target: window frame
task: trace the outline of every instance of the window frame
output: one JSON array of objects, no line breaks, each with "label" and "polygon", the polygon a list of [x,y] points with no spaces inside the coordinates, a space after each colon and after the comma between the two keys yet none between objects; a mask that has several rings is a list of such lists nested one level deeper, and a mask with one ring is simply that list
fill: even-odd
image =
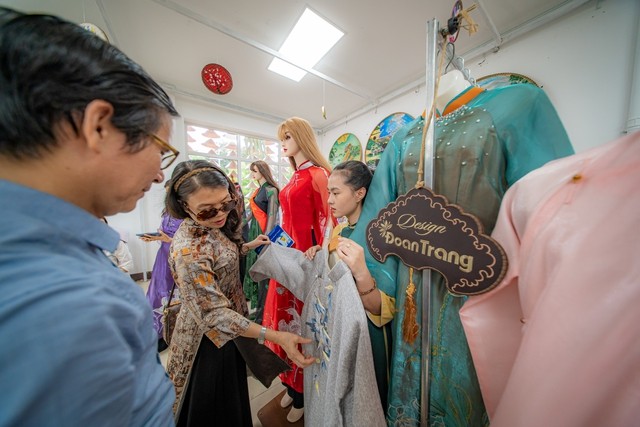
[{"label": "window frame", "polygon": [[[270,166],[273,176],[280,188],[284,187],[294,173],[287,156],[283,158],[279,140],[244,131],[206,124],[191,120],[184,120],[185,137],[185,155],[189,160],[200,159],[211,161],[222,168],[232,180],[239,183],[245,198],[245,209],[249,210],[249,196],[258,186],[256,182],[251,179],[249,165],[255,160],[263,160]],[[192,132],[192,128],[204,129],[200,133],[201,135],[207,132],[222,133],[226,136],[233,135],[235,139],[235,156],[212,153],[213,148],[207,153],[199,152],[192,148],[194,141],[190,138],[197,139]],[[278,146],[277,155],[278,163],[274,162],[267,152],[268,147],[263,147],[263,157],[256,156],[246,144],[247,139],[263,143],[270,143]],[[231,170],[227,164],[235,161],[235,171]]]}]

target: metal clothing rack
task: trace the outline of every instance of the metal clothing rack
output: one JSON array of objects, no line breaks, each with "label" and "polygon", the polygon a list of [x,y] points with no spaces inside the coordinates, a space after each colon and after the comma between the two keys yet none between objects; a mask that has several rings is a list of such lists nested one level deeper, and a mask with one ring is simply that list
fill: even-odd
[{"label": "metal clothing rack", "polygon": [[[464,59],[455,55],[455,48],[452,42],[444,45],[443,52],[439,52],[439,42],[445,38],[458,32],[460,28],[458,16],[453,16],[447,23],[446,27],[441,29],[438,20],[434,18],[427,21],[426,50],[426,79],[425,86],[426,98],[429,104],[425,110],[425,122],[423,171],[423,184],[433,190],[434,183],[434,162],[436,150],[435,143],[435,122],[436,116],[435,101],[437,84],[441,70],[437,64],[438,53],[447,56],[453,57],[447,66],[451,65],[462,73],[465,79],[472,85],[476,85],[475,79],[471,76],[469,69],[464,66]],[[431,305],[432,295],[432,269],[423,269],[422,274],[422,283],[421,354],[421,395],[420,408],[421,426],[429,426],[429,411],[431,351],[430,336],[432,321]],[[452,53],[447,55],[449,47]]]},{"label": "metal clothing rack", "polygon": [[[421,408],[420,413],[422,426],[428,426],[429,414],[429,387],[430,358],[431,300],[431,269],[425,269],[422,273],[422,303],[421,336],[422,342],[421,397]],[[435,18],[427,22],[426,53],[426,84],[425,89],[428,102],[433,103],[435,99],[435,90],[437,75],[436,65],[439,31],[439,22]],[[431,124],[428,128],[425,138],[424,184],[433,189],[434,179],[434,169],[435,145],[434,136],[435,108],[428,104],[424,115],[432,113]],[[425,116],[425,121],[430,119]]]},{"label": "metal clothing rack", "polygon": [[[431,315],[432,274],[430,268],[422,271],[422,305],[421,334],[422,342],[421,407],[420,413],[422,426],[428,426],[429,418],[430,371],[431,359],[430,343]],[[437,68],[438,40],[448,34],[448,28],[441,32],[438,20],[434,19],[427,21],[426,52],[426,82],[425,91],[428,102],[433,103],[435,99],[436,82],[439,76]],[[435,132],[435,108],[428,104],[425,113],[432,112],[431,123],[426,132],[425,141],[424,176],[424,184],[432,189],[434,184]],[[464,60],[456,55],[451,62],[454,67],[462,72],[464,76],[471,84],[475,85],[475,81],[471,76],[468,68],[464,68]]]}]

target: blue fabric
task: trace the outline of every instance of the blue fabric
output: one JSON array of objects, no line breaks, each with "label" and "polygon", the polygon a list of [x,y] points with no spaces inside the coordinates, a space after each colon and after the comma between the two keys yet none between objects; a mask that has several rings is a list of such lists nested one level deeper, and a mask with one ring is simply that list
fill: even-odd
[{"label": "blue fabric", "polygon": [[4,212],[0,224],[0,334],[1,340],[0,358],[0,426],[173,426],[172,405],[174,398],[173,387],[160,362],[157,352],[157,335],[153,328],[152,313],[142,291],[130,278],[111,263],[103,251],[114,251],[119,239],[118,234],[86,211],[50,195],[0,180],[0,204]]},{"label": "blue fabric", "polygon": [[[543,91],[532,85],[514,85],[484,92],[459,109],[437,120],[435,124],[436,154],[434,161],[434,190],[479,219],[488,235],[493,229],[502,198],[508,187],[527,173],[553,159],[573,154],[573,149],[557,113]],[[429,424],[433,426],[483,426],[488,422],[477,379],[458,313],[465,299],[447,292],[442,276],[433,272],[431,284],[431,343]],[[383,292],[396,298],[397,312],[392,323],[392,343],[386,343],[392,350],[387,419],[388,425],[420,426],[420,401],[422,356],[420,333],[414,343],[407,342],[402,332],[410,270],[393,255],[380,264],[365,250],[367,266]],[[408,191],[416,184],[424,119],[420,117],[402,128],[394,135],[382,155],[366,197],[361,216],[351,238],[362,246],[366,245],[366,227],[386,205]],[[422,296],[421,273],[415,270],[413,278],[416,288],[413,298],[417,307],[415,323],[420,326]],[[382,331],[370,333],[374,348],[374,358],[385,358],[388,352],[375,351],[385,339]]]}]

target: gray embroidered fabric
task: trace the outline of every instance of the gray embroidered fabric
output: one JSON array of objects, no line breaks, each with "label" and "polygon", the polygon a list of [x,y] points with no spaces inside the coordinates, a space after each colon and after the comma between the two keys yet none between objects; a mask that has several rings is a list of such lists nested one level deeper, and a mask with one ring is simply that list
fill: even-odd
[{"label": "gray embroidered fabric", "polygon": [[371,346],[367,324],[367,318],[349,268],[341,260],[329,271],[326,250],[319,251],[312,261],[306,259],[299,250],[270,244],[262,253],[249,272],[254,281],[273,278],[286,287],[305,304],[301,314],[302,336],[313,339],[311,344],[304,345],[303,352],[316,358],[318,362],[305,369],[304,386],[305,424],[313,426],[385,426],[385,420],[376,383]]}]

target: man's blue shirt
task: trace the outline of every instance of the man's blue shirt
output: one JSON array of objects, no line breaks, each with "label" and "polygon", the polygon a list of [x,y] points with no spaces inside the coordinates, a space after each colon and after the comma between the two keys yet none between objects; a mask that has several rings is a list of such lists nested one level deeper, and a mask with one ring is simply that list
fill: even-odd
[{"label": "man's blue shirt", "polygon": [[0,327],[0,426],[173,426],[172,407],[174,399],[173,387],[160,362],[157,352],[157,336],[153,328],[152,313],[141,289],[109,261],[103,251],[115,251],[119,235],[98,219],[76,206],[48,194],[0,180]]}]

